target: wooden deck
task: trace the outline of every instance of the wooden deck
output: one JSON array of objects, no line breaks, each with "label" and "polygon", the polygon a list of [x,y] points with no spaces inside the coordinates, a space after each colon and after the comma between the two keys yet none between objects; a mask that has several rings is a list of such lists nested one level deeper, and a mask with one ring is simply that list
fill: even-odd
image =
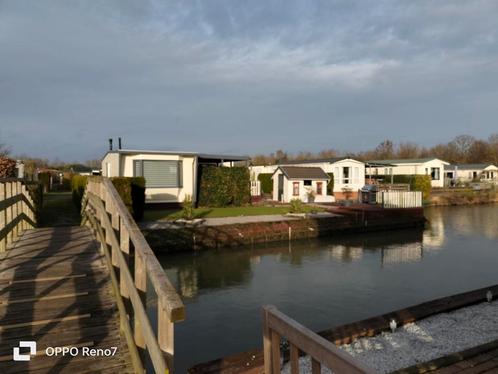
[{"label": "wooden deck", "polygon": [[[125,373],[133,372],[130,355],[125,339],[120,335],[120,320],[108,268],[103,254],[99,251],[100,245],[86,226],[28,229],[6,252],[0,253],[0,370],[1,374],[27,372],[46,373],[82,373],[91,372],[112,373],[116,372]],[[13,347],[17,346],[20,340],[37,341],[37,354],[29,361],[13,362]],[[105,348],[118,347],[114,357],[83,357],[82,347]],[[48,357],[45,353],[45,347],[80,347],[79,354],[75,357],[68,354]]]}]

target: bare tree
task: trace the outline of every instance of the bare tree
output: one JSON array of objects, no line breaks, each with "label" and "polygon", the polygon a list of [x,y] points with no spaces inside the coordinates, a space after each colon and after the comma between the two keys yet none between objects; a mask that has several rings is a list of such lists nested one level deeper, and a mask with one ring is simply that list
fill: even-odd
[{"label": "bare tree", "polygon": [[420,157],[420,148],[417,144],[409,142],[403,142],[405,143],[400,143],[397,148],[397,155],[396,157],[401,159],[414,158]]},{"label": "bare tree", "polygon": [[392,141],[388,139],[386,139],[377,146],[374,152],[375,152],[375,158],[382,159],[389,159],[393,158],[394,154],[394,145]]}]

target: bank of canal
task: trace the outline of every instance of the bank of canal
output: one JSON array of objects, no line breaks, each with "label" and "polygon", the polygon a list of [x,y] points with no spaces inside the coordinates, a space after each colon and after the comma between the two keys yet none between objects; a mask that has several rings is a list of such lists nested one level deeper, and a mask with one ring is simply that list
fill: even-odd
[{"label": "bank of canal", "polygon": [[261,346],[260,307],[264,304],[274,304],[285,313],[314,330],[318,331],[381,314],[425,301],[498,283],[495,266],[498,261],[498,204],[460,207],[428,207],[425,213],[430,222],[424,230],[416,229],[369,233],[325,239],[325,238],[260,247],[231,249],[159,255],[159,259],[182,296],[187,308],[188,319],[176,326],[176,370],[183,373],[194,364]]}]

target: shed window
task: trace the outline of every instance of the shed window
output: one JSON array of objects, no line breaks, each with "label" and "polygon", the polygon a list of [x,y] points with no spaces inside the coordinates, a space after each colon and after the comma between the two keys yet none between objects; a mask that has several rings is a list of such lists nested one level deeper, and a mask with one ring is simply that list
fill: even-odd
[{"label": "shed window", "polygon": [[304,180],[304,186],[310,186],[312,185],[312,181],[310,180]]},{"label": "shed window", "polygon": [[182,161],[166,160],[134,160],[134,176],[144,176],[147,188],[177,188],[182,187]]},{"label": "shed window", "polygon": [[293,196],[299,196],[299,182],[293,182]]},{"label": "shed window", "polygon": [[440,178],[440,168],[431,168],[431,179],[434,180],[439,180]]},{"label": "shed window", "polygon": [[316,191],[317,195],[322,195],[323,191],[323,182],[317,182],[316,187]]}]

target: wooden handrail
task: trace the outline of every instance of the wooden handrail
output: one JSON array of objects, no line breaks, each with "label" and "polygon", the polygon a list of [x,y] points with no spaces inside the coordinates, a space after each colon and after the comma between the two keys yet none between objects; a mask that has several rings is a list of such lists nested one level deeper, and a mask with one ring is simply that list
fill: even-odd
[{"label": "wooden handrail", "polygon": [[[147,352],[156,373],[172,372],[174,352],[174,323],[185,319],[185,308],[180,298],[122,200],[111,181],[106,178],[89,178],[82,204],[83,219],[87,219],[100,241],[109,265],[114,288],[118,299],[131,306],[127,309],[118,307],[120,311],[122,328],[130,349],[134,361],[136,361],[135,370],[141,373],[146,365],[139,351]],[[158,319],[155,332],[148,318],[145,297],[147,290],[147,276],[157,297],[157,311]],[[134,269],[129,267],[133,261]]]},{"label": "wooden handrail", "polygon": [[24,180],[15,178],[0,178],[0,252],[4,252],[21,234],[26,229],[34,227],[36,223],[35,205],[26,187]]},{"label": "wooden handrail", "polygon": [[273,306],[263,306],[263,333],[264,355],[264,364],[265,374],[280,374],[281,371],[280,346],[281,337],[288,340],[290,349],[290,359],[291,373],[295,374],[299,373],[299,359],[300,351],[311,357],[312,369],[313,374],[320,373],[322,364],[334,372],[340,373],[361,374],[372,374],[376,372],[357,360],[346,352],[339,349],[336,345],[320,336],[278,310]]}]

